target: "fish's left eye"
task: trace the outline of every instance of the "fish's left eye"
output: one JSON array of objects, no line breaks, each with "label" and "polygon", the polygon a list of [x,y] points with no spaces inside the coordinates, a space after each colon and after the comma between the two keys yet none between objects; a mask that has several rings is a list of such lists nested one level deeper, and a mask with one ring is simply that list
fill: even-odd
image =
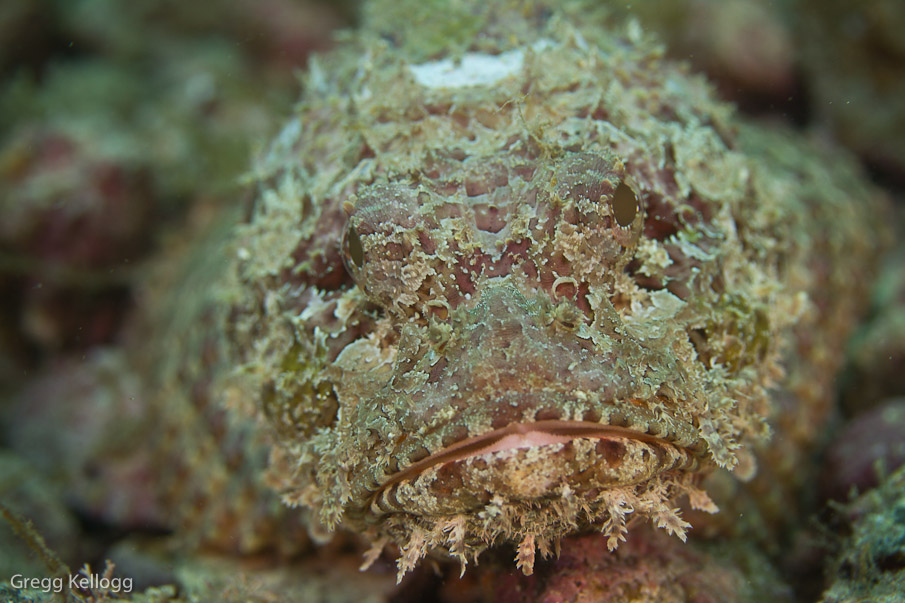
[{"label": "fish's left eye", "polygon": [[624,182],[619,184],[613,195],[611,203],[615,219],[619,226],[626,227],[632,224],[637,214],[639,207],[638,198],[629,186]]}]

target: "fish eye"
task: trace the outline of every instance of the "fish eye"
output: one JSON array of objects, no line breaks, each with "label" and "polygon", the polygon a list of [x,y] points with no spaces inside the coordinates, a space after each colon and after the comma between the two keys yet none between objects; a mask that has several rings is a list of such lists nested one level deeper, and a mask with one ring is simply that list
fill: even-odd
[{"label": "fish eye", "polygon": [[611,203],[615,219],[619,226],[624,227],[631,225],[635,218],[639,209],[639,205],[637,197],[630,187],[624,182],[619,184],[613,196]]},{"label": "fish eye", "polygon": [[354,225],[350,225],[347,235],[348,252],[353,263],[360,268],[364,262],[364,253],[360,237]]}]

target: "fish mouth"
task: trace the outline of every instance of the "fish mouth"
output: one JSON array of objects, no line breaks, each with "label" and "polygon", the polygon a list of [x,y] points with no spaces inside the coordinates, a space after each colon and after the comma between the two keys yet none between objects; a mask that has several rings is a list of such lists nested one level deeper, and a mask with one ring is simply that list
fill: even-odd
[{"label": "fish mouth", "polygon": [[[379,515],[402,511],[418,514],[434,514],[464,506],[478,508],[497,495],[509,498],[540,500],[566,483],[573,492],[597,492],[602,489],[636,483],[668,471],[694,471],[708,464],[706,446],[697,436],[690,441],[686,429],[684,434],[663,430],[655,434],[628,427],[591,421],[555,419],[513,423],[486,433],[463,439],[439,450],[390,475],[372,495],[370,508]],[[422,503],[426,500],[437,501],[425,507]],[[530,486],[531,480],[544,485]]]}]

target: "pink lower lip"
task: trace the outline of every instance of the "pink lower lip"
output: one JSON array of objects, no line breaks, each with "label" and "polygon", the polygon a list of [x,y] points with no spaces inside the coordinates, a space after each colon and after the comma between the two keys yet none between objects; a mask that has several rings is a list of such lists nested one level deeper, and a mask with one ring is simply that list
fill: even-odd
[{"label": "pink lower lip", "polygon": [[581,421],[545,420],[531,423],[518,423],[458,442],[427,457],[396,473],[380,486],[378,492],[402,481],[413,478],[431,467],[494,452],[563,443],[579,438],[624,438],[652,442],[665,442],[661,438],[624,427],[605,425],[598,423]]},{"label": "pink lower lip", "polygon": [[474,453],[475,456],[504,450],[524,448],[563,443],[570,441],[572,437],[534,430],[523,433],[515,433],[506,435],[485,448],[481,449]]}]

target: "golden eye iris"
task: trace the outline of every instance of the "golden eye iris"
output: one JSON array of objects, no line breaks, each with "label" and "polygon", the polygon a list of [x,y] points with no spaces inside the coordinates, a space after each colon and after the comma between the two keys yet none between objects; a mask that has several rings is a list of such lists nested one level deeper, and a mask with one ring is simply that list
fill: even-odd
[{"label": "golden eye iris", "polygon": [[622,227],[626,227],[630,225],[636,217],[639,207],[637,196],[635,194],[628,185],[623,182],[617,187],[611,202],[616,222]]},{"label": "golden eye iris", "polygon": [[349,255],[354,264],[358,267],[362,267],[364,260],[364,252],[360,238],[354,226],[350,225],[347,237]]}]

